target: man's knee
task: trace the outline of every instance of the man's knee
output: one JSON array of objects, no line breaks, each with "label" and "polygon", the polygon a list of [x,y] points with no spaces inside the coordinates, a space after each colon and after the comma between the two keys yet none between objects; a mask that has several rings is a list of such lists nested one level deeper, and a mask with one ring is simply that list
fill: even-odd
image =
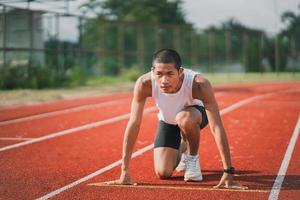
[{"label": "man's knee", "polygon": [[199,117],[197,119],[191,112],[185,111],[180,111],[176,116],[176,121],[178,125],[181,129],[188,129],[192,127],[195,127],[196,125],[201,123],[201,116],[197,116]]},{"label": "man's knee", "polygon": [[167,179],[171,177],[173,172],[173,170],[163,169],[159,170],[156,170],[156,174],[159,179]]}]

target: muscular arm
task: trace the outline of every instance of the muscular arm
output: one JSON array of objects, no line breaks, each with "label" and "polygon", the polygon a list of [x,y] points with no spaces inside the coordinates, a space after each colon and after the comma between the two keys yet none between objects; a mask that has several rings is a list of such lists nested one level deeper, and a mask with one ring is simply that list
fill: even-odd
[{"label": "muscular arm", "polygon": [[225,129],[224,128],[221,118],[217,102],[214,95],[211,85],[208,80],[199,75],[198,74],[194,81],[193,94],[194,98],[201,99],[203,102],[206,110],[209,123],[211,131],[213,135],[219,151],[222,161],[224,169],[227,168],[231,167],[231,161],[228,141]]},{"label": "muscular arm", "polygon": [[[222,160],[223,168],[226,169],[232,166],[229,146],[227,136],[221,118],[217,102],[214,95],[210,82],[200,75],[196,75],[193,86],[193,96],[195,99],[199,99],[203,101],[206,110],[209,123],[211,131],[213,135]],[[224,173],[219,183],[215,188],[219,188],[223,187],[228,188],[243,189],[247,189],[247,187],[241,185],[237,182],[233,180],[233,175],[231,174]]]},{"label": "muscular arm", "polygon": [[129,163],[136,139],[138,135],[142,119],[143,112],[145,103],[146,101],[146,97],[143,92],[142,87],[142,83],[143,84],[141,79],[139,79],[136,84],[134,90],[134,94],[133,99],[131,105],[131,111],[130,118],[127,125],[124,136],[123,144],[122,161],[122,171],[128,171],[128,169]]},{"label": "muscular arm", "polygon": [[147,97],[151,96],[152,90],[151,85],[151,81],[150,72],[140,77],[137,81],[134,88],[133,98],[132,100],[130,117],[126,127],[123,141],[122,160],[121,172],[120,179],[113,181],[107,182],[107,184],[133,184],[130,177],[129,172],[129,165],[132,153],[139,131],[142,119],[143,113],[144,108]]}]

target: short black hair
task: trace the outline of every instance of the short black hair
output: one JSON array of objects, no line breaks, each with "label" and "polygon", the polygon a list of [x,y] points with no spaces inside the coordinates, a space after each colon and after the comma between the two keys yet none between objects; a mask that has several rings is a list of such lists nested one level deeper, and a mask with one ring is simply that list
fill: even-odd
[{"label": "short black hair", "polygon": [[180,69],[181,65],[182,65],[180,56],[178,52],[172,49],[161,49],[154,53],[152,61],[152,64],[154,67],[154,63],[174,63],[176,68],[176,69]]}]

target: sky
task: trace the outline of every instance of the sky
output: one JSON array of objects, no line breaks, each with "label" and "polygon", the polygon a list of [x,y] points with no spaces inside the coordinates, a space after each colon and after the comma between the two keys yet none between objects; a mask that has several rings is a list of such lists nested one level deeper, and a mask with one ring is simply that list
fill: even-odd
[{"label": "sky", "polygon": [[[300,3],[300,0],[183,0],[183,10],[188,21],[194,24],[195,27],[200,28],[206,28],[211,25],[219,25],[223,22],[231,18],[234,18],[248,27],[255,28],[271,33],[276,33],[285,26],[281,21],[280,17],[285,11],[289,10],[299,14],[300,9],[297,8]],[[70,13],[80,13],[78,6],[86,2],[88,0],[77,0],[69,2]],[[37,3],[31,3],[31,8],[40,9],[50,8],[51,2],[47,1],[47,7]],[[22,6],[20,3],[12,5]],[[59,5],[64,6],[64,1]]]},{"label": "sky", "polygon": [[212,24],[217,25],[228,19],[233,17],[239,21],[243,24],[249,27],[261,29],[270,32],[277,32],[285,26],[280,19],[283,12],[290,10],[295,13],[299,13],[298,5],[300,4],[300,0],[184,0],[184,10],[186,14],[188,21],[194,23],[196,27],[203,28],[207,27]]}]

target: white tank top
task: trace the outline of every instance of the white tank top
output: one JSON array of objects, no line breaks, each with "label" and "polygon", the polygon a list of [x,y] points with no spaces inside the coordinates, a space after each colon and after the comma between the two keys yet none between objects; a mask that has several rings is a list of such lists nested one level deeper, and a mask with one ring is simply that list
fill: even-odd
[{"label": "white tank top", "polygon": [[151,72],[152,88],[152,95],[159,110],[158,117],[158,119],[163,121],[169,124],[173,124],[175,125],[177,124],[175,119],[178,112],[182,110],[186,107],[192,105],[199,105],[203,106],[203,102],[201,100],[195,99],[194,99],[192,95],[192,91],[193,81],[196,74],[200,74],[197,72],[193,71],[189,69],[184,69],[183,74],[184,72],[184,79],[181,88],[175,93],[164,93],[160,91],[159,87],[156,83],[153,72]]}]

